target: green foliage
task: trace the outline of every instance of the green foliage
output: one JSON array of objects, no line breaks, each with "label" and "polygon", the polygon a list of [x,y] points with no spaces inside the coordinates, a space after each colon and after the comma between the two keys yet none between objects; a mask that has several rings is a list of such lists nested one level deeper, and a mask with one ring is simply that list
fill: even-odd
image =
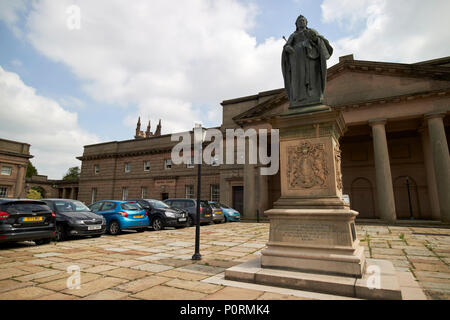
[{"label": "green foliage", "polygon": [[26,178],[31,178],[33,176],[38,175],[38,171],[37,170],[33,165],[30,160],[29,162],[28,160],[28,164],[26,174]]},{"label": "green foliage", "polygon": [[72,167],[71,169],[70,167],[66,174],[63,178],[63,180],[78,180],[80,176],[80,168],[78,167]]},{"label": "green foliage", "polygon": [[42,198],[42,197],[41,193],[36,190],[32,188],[28,191],[26,198],[29,199],[33,199],[37,200]]}]

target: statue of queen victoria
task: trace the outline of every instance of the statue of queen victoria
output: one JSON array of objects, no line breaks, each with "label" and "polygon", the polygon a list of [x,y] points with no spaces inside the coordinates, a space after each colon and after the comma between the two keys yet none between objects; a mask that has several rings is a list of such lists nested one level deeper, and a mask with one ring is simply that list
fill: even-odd
[{"label": "statue of queen victoria", "polygon": [[307,27],[307,19],[301,15],[296,22],[297,29],[289,38],[283,49],[282,58],[282,68],[286,92],[290,101],[290,109],[306,106],[317,105],[322,104],[326,81],[327,67],[326,61],[331,57],[333,50],[328,41],[315,30]]}]

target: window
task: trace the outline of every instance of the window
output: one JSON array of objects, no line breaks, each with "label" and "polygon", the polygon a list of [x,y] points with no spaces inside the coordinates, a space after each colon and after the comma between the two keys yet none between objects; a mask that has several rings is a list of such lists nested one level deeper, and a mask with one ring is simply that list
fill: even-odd
[{"label": "window", "polygon": [[165,162],[165,169],[167,170],[172,168],[172,163],[171,159],[166,159]]},{"label": "window", "polygon": [[129,173],[131,170],[130,163],[125,163],[125,173]]},{"label": "window", "polygon": [[171,206],[175,208],[184,208],[185,206],[184,201],[176,200],[177,201],[173,201]]},{"label": "window", "polygon": [[95,175],[99,174],[99,169],[100,171],[99,166],[100,165],[95,165],[94,168],[94,173]]},{"label": "window", "polygon": [[128,188],[124,187],[123,189],[122,187],[122,200],[124,201],[128,200]]},{"label": "window", "polygon": [[147,187],[141,187],[141,198],[143,199],[147,198]]},{"label": "window", "polygon": [[187,165],[187,168],[193,168],[195,167],[194,162],[194,157],[191,157]]},{"label": "window", "polygon": [[0,187],[0,198],[6,198],[8,194],[8,188],[6,187]]},{"label": "window", "polygon": [[211,186],[211,201],[214,201],[218,202],[220,199],[220,186],[216,184],[212,185]]},{"label": "window", "polygon": [[96,198],[97,200],[97,188],[92,188],[91,197],[91,203],[93,203],[97,201]]},{"label": "window", "polygon": [[1,175],[3,175],[10,176],[12,172],[12,168],[8,166],[2,166],[1,171]]},{"label": "window", "polygon": [[144,171],[148,172],[149,170],[150,172],[150,161],[144,161]]},{"label": "window", "polygon": [[186,198],[190,199],[194,199],[194,185],[186,185]]},{"label": "window", "polygon": [[98,212],[100,209],[103,203],[104,202],[99,202],[97,203],[96,203],[92,205],[89,207],[92,212]]},{"label": "window", "polygon": [[105,202],[102,208],[102,211],[105,211],[114,210],[116,206],[116,204],[111,202]]}]

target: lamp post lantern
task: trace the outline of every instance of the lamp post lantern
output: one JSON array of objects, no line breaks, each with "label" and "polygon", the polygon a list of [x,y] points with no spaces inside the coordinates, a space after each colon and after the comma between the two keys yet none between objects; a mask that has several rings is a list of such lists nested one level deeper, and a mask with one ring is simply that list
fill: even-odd
[{"label": "lamp post lantern", "polygon": [[203,158],[203,154],[202,149],[206,134],[206,130],[200,124],[196,124],[194,130],[194,145],[195,149],[194,149],[198,156],[197,167],[198,168],[197,175],[197,192],[196,215],[196,222],[195,245],[195,252],[193,256],[192,255],[192,260],[201,260],[202,258],[200,252],[200,212],[201,190],[201,169]]}]

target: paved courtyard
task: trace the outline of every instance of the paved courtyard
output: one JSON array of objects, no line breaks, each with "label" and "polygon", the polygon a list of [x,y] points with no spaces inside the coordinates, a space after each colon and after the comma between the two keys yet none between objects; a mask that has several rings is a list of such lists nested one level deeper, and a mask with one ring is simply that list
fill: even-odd
[{"label": "paved courtyard", "polygon": [[[0,262],[2,269],[0,276],[0,299],[44,299],[48,300],[77,299],[190,299],[194,300],[211,299],[257,300],[270,299],[307,299],[334,298],[323,295],[295,294],[294,290],[271,290],[261,286],[243,284],[242,286],[228,285],[224,282],[212,281],[208,279],[218,278],[228,268],[259,256],[268,239],[269,223],[229,223],[219,225],[201,226],[201,252],[203,260],[195,263],[190,259],[194,251],[195,228],[176,229],[142,233],[128,232],[116,237],[105,235],[100,238],[90,238],[36,246],[31,242],[0,245]],[[450,299],[450,229],[417,227],[357,225],[358,235],[366,249],[366,257],[391,260],[398,271],[411,272],[429,299]],[[81,289],[67,289],[67,278],[72,275],[67,272],[67,266],[77,265],[81,270]]]}]

